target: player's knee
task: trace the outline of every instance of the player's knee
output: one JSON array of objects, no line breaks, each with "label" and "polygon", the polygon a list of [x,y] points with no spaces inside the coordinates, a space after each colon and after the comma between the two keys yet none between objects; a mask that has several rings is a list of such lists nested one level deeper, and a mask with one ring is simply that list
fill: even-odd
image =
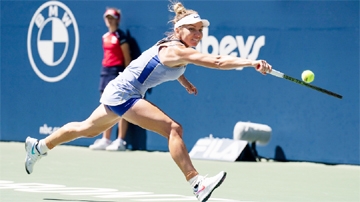
[{"label": "player's knee", "polygon": [[179,123],[173,122],[171,125],[171,130],[170,135],[171,135],[175,136],[174,135],[178,136],[182,138],[183,133],[183,129],[181,125]]}]

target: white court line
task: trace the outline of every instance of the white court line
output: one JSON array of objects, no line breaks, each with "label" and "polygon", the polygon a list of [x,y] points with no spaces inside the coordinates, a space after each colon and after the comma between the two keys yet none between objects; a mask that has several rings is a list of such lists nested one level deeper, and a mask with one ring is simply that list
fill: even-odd
[{"label": "white court line", "polygon": [[[169,201],[197,201],[195,196],[186,196],[175,194],[155,194],[151,192],[120,192],[116,189],[102,188],[80,187],[67,187],[64,185],[53,184],[35,183],[37,182],[29,183],[15,183],[12,181],[0,180],[0,189],[11,189],[16,191],[32,193],[55,193],[65,195],[89,195],[93,197],[100,198],[114,199],[119,198],[125,198],[129,199],[133,201],[149,201],[147,202],[156,201]],[[211,198],[208,202],[215,201],[220,201],[237,202],[234,200],[215,198]]]}]

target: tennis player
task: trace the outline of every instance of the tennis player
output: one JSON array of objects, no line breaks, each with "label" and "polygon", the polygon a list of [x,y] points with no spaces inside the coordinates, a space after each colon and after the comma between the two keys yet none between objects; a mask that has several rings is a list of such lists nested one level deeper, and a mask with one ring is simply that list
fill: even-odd
[{"label": "tennis player", "polygon": [[179,2],[173,2],[170,10],[176,14],[172,21],[174,25],[173,30],[167,37],[159,41],[146,51],[139,57],[131,62],[127,68],[116,78],[107,85],[100,100],[100,104],[87,119],[81,122],[72,122],[68,123],[44,139],[39,140],[29,137],[25,141],[26,152],[25,167],[28,174],[32,174],[34,164],[56,146],[81,137],[94,137],[103,131],[111,127],[123,117],[130,122],[157,133],[167,138],[171,156],[191,186],[195,195],[199,201],[207,201],[214,190],[222,183],[226,176],[226,172],[222,171],[213,177],[207,177],[200,175],[194,167],[182,138],[183,134],[182,126],[153,104],[143,98],[148,89],[170,80],[177,80],[191,94],[198,94],[197,88],[186,79],[184,75],[187,63],[220,70],[227,70],[242,67],[253,67],[262,74],[272,71],[272,67],[265,60],[252,60],[230,56],[205,54],[198,52],[194,48],[202,38],[202,28],[210,25],[209,20],[201,19],[196,11],[187,9]]}]

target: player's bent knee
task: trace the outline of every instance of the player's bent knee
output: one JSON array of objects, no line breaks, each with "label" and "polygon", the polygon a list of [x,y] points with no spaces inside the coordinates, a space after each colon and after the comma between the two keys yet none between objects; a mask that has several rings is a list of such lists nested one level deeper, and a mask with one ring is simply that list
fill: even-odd
[{"label": "player's bent knee", "polygon": [[177,135],[181,137],[182,139],[183,130],[182,126],[179,124],[175,122],[174,121],[171,125],[171,133],[169,134],[173,135]]}]

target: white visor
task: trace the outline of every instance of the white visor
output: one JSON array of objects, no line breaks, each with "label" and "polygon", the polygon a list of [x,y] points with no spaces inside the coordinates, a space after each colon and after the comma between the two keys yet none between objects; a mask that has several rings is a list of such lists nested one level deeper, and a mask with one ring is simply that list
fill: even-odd
[{"label": "white visor", "polygon": [[183,25],[194,24],[200,22],[204,23],[203,24],[203,27],[207,27],[211,24],[210,23],[209,21],[205,19],[201,19],[199,15],[197,14],[192,14],[190,15],[189,15],[183,18],[177,22],[175,23],[174,28],[177,28]]}]

